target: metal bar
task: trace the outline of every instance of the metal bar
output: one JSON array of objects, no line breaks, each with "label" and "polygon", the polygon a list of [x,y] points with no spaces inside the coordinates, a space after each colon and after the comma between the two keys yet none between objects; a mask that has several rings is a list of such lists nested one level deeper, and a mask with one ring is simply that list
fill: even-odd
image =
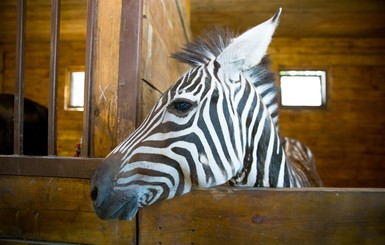
[{"label": "metal bar", "polygon": [[60,24],[60,0],[51,0],[51,33],[50,56],[50,76],[49,99],[49,103],[48,108],[49,112],[48,125],[48,155],[57,155],[57,91],[58,79],[57,81],[58,73],[58,54],[59,46]]},{"label": "metal bar", "polygon": [[14,154],[23,154],[23,137],[24,129],[23,125],[24,117],[24,75],[25,53],[26,27],[26,0],[17,0],[17,27],[16,50],[16,68],[15,85],[14,108]]},{"label": "metal bar", "polygon": [[91,138],[92,137],[91,130],[91,124],[92,102],[92,98],[91,93],[93,85],[92,83],[93,65],[94,47],[95,31],[95,27],[97,20],[97,7],[96,0],[88,0],[87,3],[87,23],[86,46],[85,69],[85,79],[84,100],[83,123],[83,130],[82,143],[81,156],[86,157],[91,157],[91,142],[93,142]]}]

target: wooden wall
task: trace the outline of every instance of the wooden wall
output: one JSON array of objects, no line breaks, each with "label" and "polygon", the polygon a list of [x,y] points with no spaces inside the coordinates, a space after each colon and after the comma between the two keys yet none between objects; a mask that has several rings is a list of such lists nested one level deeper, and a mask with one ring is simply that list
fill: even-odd
[{"label": "wooden wall", "polygon": [[[104,157],[120,140],[128,135],[149,111],[160,94],[167,88],[182,74],[186,67],[170,59],[169,55],[189,39],[189,30],[183,1],[156,0],[148,1],[128,0],[130,1],[112,0],[110,1],[94,1],[95,22],[91,30],[92,46],[90,50],[92,75],[91,114],[91,156]],[[0,156],[0,243],[10,244],[52,242],[91,244],[138,244],[136,222],[118,221],[105,222],[99,219],[94,212],[89,194],[89,179],[92,175],[55,175],[68,167],[72,169],[71,173],[78,173],[85,169],[85,165],[74,166],[74,160],[84,163],[88,159],[53,158],[49,157],[28,159],[22,164],[18,156]],[[36,89],[26,89],[25,96],[46,105],[48,101],[49,53],[49,43],[39,42],[27,45],[26,87]],[[63,69],[66,65],[77,66],[84,64],[85,55],[85,42],[68,42],[61,43],[59,68],[59,116],[58,120],[60,141],[60,126],[63,121],[69,124],[64,125],[65,135],[69,135],[69,130],[79,127],[79,137],[82,131],[82,113],[76,112],[61,115],[64,86],[62,82]],[[4,92],[13,92],[15,50],[14,45],[3,45],[5,52],[5,73]],[[31,165],[37,167],[31,171]],[[6,167],[8,162],[13,167]],[[8,172],[10,168],[17,170]],[[131,68],[142,68],[137,70]]]},{"label": "wooden wall", "polygon": [[[65,156],[73,156],[75,152],[75,144],[80,143],[82,132],[82,112],[76,111],[68,111],[64,110],[64,95],[65,71],[67,67],[80,66],[84,67],[85,51],[85,42],[61,42],[59,53],[58,88],[58,155]],[[48,105],[48,93],[49,81],[50,43],[27,43],[26,49],[25,78],[25,97],[46,106]],[[16,49],[14,45],[3,45],[2,47],[4,54],[3,81],[0,92],[14,94],[15,70],[15,51]]]},{"label": "wooden wall", "polygon": [[75,244],[135,244],[136,236],[135,222],[105,221],[99,219],[95,214],[89,196],[89,179],[42,177],[8,176],[0,176],[0,184],[1,188],[0,195],[0,244],[27,244],[34,241],[38,244],[47,241],[54,243],[65,242]]},{"label": "wooden wall", "polygon": [[385,194],[383,189],[264,189],[223,187],[197,191],[141,209],[137,221],[101,221],[94,213],[89,197],[89,180],[83,179],[44,177],[0,176],[1,195],[0,204],[0,244],[22,244],[30,242],[58,242],[88,244],[261,244],[383,244],[385,240],[385,214],[384,210]]},{"label": "wooden wall", "polygon": [[[73,156],[75,152],[75,144],[80,143],[82,135],[82,112],[76,111],[64,111],[64,96],[65,74],[66,69],[70,67],[84,67],[85,63],[85,26],[86,1],[82,0],[72,3],[63,0],[62,8],[64,9],[61,20],[62,31],[60,37],[62,41],[59,46],[58,79],[58,151],[58,155],[63,156]],[[48,98],[50,59],[50,42],[49,38],[50,24],[50,2],[46,1],[40,4],[36,1],[27,1],[26,59],[25,60],[25,97],[37,102],[45,106],[48,106]],[[0,52],[1,56],[0,69],[0,93],[14,93],[15,74],[16,40],[16,1],[3,1],[4,6],[0,7]],[[76,21],[71,20],[71,14],[77,16]],[[67,32],[66,29],[71,29],[76,35]]]},{"label": "wooden wall", "polygon": [[273,70],[277,72],[281,69],[324,69],[328,72],[327,91],[327,99],[328,107],[324,110],[294,110],[282,109],[280,115],[280,127],[283,135],[296,138],[309,145],[315,155],[317,167],[326,186],[341,187],[385,187],[385,170],[384,166],[385,152],[383,145],[385,138],[385,116],[383,112],[385,107],[385,40],[380,38],[353,39],[345,38],[332,39],[312,38],[297,39],[285,38],[274,38],[269,51],[273,65]]},{"label": "wooden wall", "polygon": [[384,189],[329,189],[321,188],[299,189],[264,189],[223,187],[221,188],[214,188],[208,191],[201,190],[142,209],[139,214],[139,237],[140,244],[383,244],[385,240],[385,214],[384,210],[385,200]]},{"label": "wooden wall", "polygon": [[[134,33],[127,33],[121,26],[122,16],[119,9],[115,7],[122,3],[117,0],[115,4],[100,2],[98,8],[98,27],[95,31],[95,44],[93,56],[95,61],[92,65],[93,73],[92,81],[93,81],[91,113],[91,141],[93,145],[91,151],[91,156],[104,157],[119,143],[125,138],[139,125],[163,92],[186,70],[186,66],[174,61],[169,57],[172,52],[177,50],[189,37],[189,29],[184,5],[184,1],[143,1],[143,7],[139,9],[138,5],[142,2],[128,1],[121,7],[131,11],[135,8],[141,12],[140,16],[129,15],[131,19],[129,23],[137,22],[140,28]],[[140,50],[140,56],[135,56],[135,50]],[[125,42],[124,35],[127,39],[132,38],[131,42]]]},{"label": "wooden wall", "polygon": [[[208,191],[199,191],[140,210],[138,219],[132,222],[118,221],[104,222],[96,217],[89,198],[89,176],[77,177],[68,175],[64,177],[40,176],[35,172],[21,176],[17,169],[11,174],[2,172],[0,167],[0,242],[7,244],[50,242],[104,244],[147,244],[186,243],[190,244],[219,243],[247,244],[250,240],[256,243],[317,243],[353,243],[384,244],[384,190],[333,190],[329,189],[291,190],[282,189],[268,190],[221,188]],[[188,33],[180,34],[186,30],[182,15],[174,14],[181,11],[181,1],[142,1],[145,5],[138,16],[141,24],[140,35],[140,71],[137,81],[123,79],[114,73],[126,68],[119,63],[132,54],[119,44],[125,31],[121,8],[137,7],[138,1],[112,1],[98,1],[98,17],[96,38],[92,68],[95,69],[92,113],[93,127],[98,133],[93,135],[95,142],[94,155],[105,156],[119,139],[130,132],[122,132],[117,128],[132,128],[139,123],[157,98],[187,67],[181,66],[165,73],[174,61],[164,58],[189,37]],[[367,107],[355,107],[356,93],[346,84],[353,83],[357,91],[363,88],[354,82],[358,78],[371,80],[372,90],[383,91],[383,86],[374,83],[384,72],[379,66],[383,51],[381,42],[374,40],[339,40],[335,42],[310,40],[277,39],[271,48],[273,68],[312,65],[331,66],[332,78],[331,95],[336,87],[335,81],[347,79],[340,85],[350,97],[350,104],[342,106],[346,101],[333,97],[328,111],[306,112],[299,115],[294,112],[282,112],[281,120],[283,134],[301,139],[310,145],[317,156],[324,151],[323,145],[327,145],[335,139],[328,136],[313,135],[303,130],[322,120],[351,122],[349,114],[332,110],[340,103],[342,108],[356,109],[362,114]],[[116,99],[125,95],[115,92],[119,87],[130,88],[132,84],[140,92],[131,98],[137,102],[131,106],[135,112],[127,125],[123,114],[131,108],[117,108]],[[84,47],[71,42],[62,43],[66,51],[61,52],[67,60],[63,64],[75,64]],[[328,167],[327,153],[319,161],[319,169],[327,185],[333,185],[333,177],[338,171]],[[365,144],[374,137],[374,132],[377,128],[381,138],[381,118],[377,126],[363,126],[370,137],[364,139]],[[56,158],[40,158],[50,163],[48,173],[56,173],[62,171],[60,164],[53,164]],[[344,157],[349,157],[351,139],[344,137]],[[319,130],[346,130],[363,125],[351,126],[347,124],[346,128],[325,126]],[[382,149],[366,148],[367,157],[378,156]],[[35,81],[48,80],[48,71],[40,71],[36,76]],[[32,55],[28,64],[40,63],[42,56]],[[40,45],[26,47],[31,54],[39,53]],[[301,128],[297,128],[289,123],[294,120],[302,120]],[[7,56],[7,45],[2,45],[1,53]],[[11,77],[13,72],[4,72],[4,78]],[[46,102],[47,98],[41,94],[37,99]],[[334,161],[340,152],[336,150],[336,154],[329,158]],[[363,118],[358,113],[354,119],[358,121]],[[6,58],[0,64],[9,64]],[[379,160],[373,168],[379,169]],[[41,69],[35,66],[30,72]],[[98,100],[107,96],[108,101]],[[121,114],[112,120],[116,112]],[[339,170],[349,167],[340,165]],[[72,115],[63,115],[71,120]],[[352,138],[357,137],[352,129]],[[34,158],[35,167],[39,158]],[[326,47],[318,51],[315,47]],[[75,173],[77,168],[72,168],[71,172]],[[332,152],[334,147],[326,148]],[[362,146],[356,142],[356,148]],[[153,4],[152,8],[145,4]],[[344,76],[350,71],[350,76]]]},{"label": "wooden wall", "polygon": [[[171,53],[178,51],[191,37],[189,24],[186,9],[183,4],[189,4],[184,1],[168,1],[150,1],[144,5],[143,14],[142,44],[141,71],[140,75],[141,99],[139,105],[139,119],[138,123],[142,122],[146,116],[150,111],[161,94],[173,84],[189,67],[170,58]],[[179,19],[178,8],[182,13],[185,18]],[[165,13],[159,13],[159,9],[163,9]]]}]

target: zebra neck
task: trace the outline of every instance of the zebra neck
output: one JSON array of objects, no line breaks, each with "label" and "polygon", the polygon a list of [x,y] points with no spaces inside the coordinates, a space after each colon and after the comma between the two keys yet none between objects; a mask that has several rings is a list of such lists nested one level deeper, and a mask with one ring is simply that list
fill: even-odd
[{"label": "zebra neck", "polygon": [[276,127],[269,113],[263,103],[262,103],[257,100],[255,109],[249,112],[246,122],[244,124],[245,128],[242,132],[247,134],[246,141],[243,142],[244,148],[244,158],[242,167],[231,181],[231,183],[237,186],[273,187],[289,187],[290,183],[286,158]]},{"label": "zebra neck", "polygon": [[278,125],[279,117],[278,110],[277,89],[275,85],[275,77],[274,73],[270,71],[269,66],[270,68],[270,63],[269,59],[266,55],[259,65],[251,68],[251,69],[243,71],[243,75],[244,75],[246,79],[252,83],[263,102],[267,109],[274,123],[278,131],[280,126]]}]

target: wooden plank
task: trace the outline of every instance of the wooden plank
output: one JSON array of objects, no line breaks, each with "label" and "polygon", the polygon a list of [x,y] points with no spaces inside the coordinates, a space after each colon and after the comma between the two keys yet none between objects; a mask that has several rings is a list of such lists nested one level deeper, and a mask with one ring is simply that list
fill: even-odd
[{"label": "wooden plank", "polygon": [[140,105],[140,116],[139,120],[140,122],[144,121],[145,117],[149,114],[151,110],[162,94],[157,90],[155,89],[145,81],[142,81],[141,86],[142,103]]},{"label": "wooden plank", "polygon": [[276,0],[259,2],[256,4],[248,0],[215,0],[209,1],[191,0],[192,31],[195,35],[207,28],[217,25],[221,25],[228,26],[235,30],[245,31],[252,26],[267,20],[279,7],[283,7],[283,12],[277,32],[275,36],[293,37],[328,37],[332,38],[337,37],[384,37],[385,30],[383,13],[384,5],[381,1],[371,0],[365,2],[342,0],[335,4],[331,2],[319,0],[305,1],[307,0],[298,0],[295,5],[290,2]]},{"label": "wooden plank", "polygon": [[2,239],[22,239],[55,242],[62,242],[88,244],[135,244],[135,222],[109,221],[102,221],[95,215],[89,195],[89,180],[83,179],[59,178],[33,177],[9,176],[0,176],[0,244]]},{"label": "wooden plank", "polygon": [[114,147],[136,127],[138,95],[139,71],[140,44],[139,41],[141,34],[141,25],[140,21],[141,15],[142,1],[126,0],[124,1],[115,0],[111,1],[98,1],[96,5],[98,14],[97,21],[95,28],[96,31],[93,37],[94,41],[94,50],[92,60],[93,80],[91,96],[92,104],[90,109],[91,115],[91,121],[90,142],[94,142],[90,150],[90,156],[103,157],[107,155]]},{"label": "wooden plank", "polygon": [[[85,39],[86,25],[86,8],[87,0],[72,1],[66,0],[61,3],[62,9],[61,13],[62,13],[61,23],[62,27],[61,34],[61,40],[66,41],[71,41],[76,40],[81,41]],[[39,43],[40,42],[49,42],[50,38],[50,7],[51,1],[42,1],[38,1],[28,2],[27,15],[28,19],[27,20],[27,40],[33,42]],[[12,0],[5,0],[0,2],[1,6],[0,11],[1,20],[0,25],[0,35],[2,38],[2,43],[11,43],[15,42],[16,18],[16,1]]]},{"label": "wooden plank", "polygon": [[163,1],[145,1],[143,8],[141,55],[141,70],[140,77],[142,81],[142,85],[139,104],[139,113],[138,122],[141,122],[146,116],[162,93],[167,89],[188,69],[188,66],[170,58],[170,54],[178,50],[189,39],[190,35],[189,27],[186,22],[187,16],[184,7],[184,2],[180,1]]},{"label": "wooden plank", "polygon": [[297,55],[304,54],[320,55],[333,54],[384,54],[385,50],[385,45],[384,38],[355,38],[357,39],[349,38],[286,38],[274,37],[269,48],[269,54],[284,53],[288,53]]},{"label": "wooden plank", "polygon": [[[58,124],[58,155],[63,156],[74,156],[74,145],[80,143],[83,127],[81,123],[83,114],[81,112],[69,111],[64,111],[64,95],[65,71],[67,67],[78,66],[84,66],[85,42],[65,42],[60,44],[60,53],[61,55],[58,73]],[[24,93],[25,97],[37,102],[42,105],[48,106],[49,65],[49,42],[45,43],[28,43],[26,48],[25,81],[25,89]],[[7,44],[4,48],[4,82],[2,85],[2,92],[7,93],[13,93],[15,84],[11,82],[15,77],[15,47]]]},{"label": "wooden plank", "polygon": [[21,156],[10,156],[0,155],[0,176],[5,175],[17,175],[42,176],[72,178],[78,178],[89,179],[92,175],[100,163],[102,159],[98,158],[89,158],[67,157],[63,158],[57,157],[43,157]]},{"label": "wooden plank", "polygon": [[241,189],[223,187],[212,189],[208,191],[195,191],[186,195],[172,200],[168,200],[141,210],[139,220],[139,235],[141,244],[385,244],[385,189],[379,189]]},{"label": "wooden plank", "polygon": [[[184,30],[182,20],[187,16],[179,16],[178,7],[175,1],[163,1],[146,1],[144,5],[143,14],[144,14],[143,25],[142,54],[141,78],[145,80],[158,90],[163,92],[167,89],[187,70],[187,66],[170,58],[171,53],[177,51],[180,47],[187,42],[188,38]],[[162,12],[158,10],[162,8]]]},{"label": "wooden plank", "polygon": [[123,0],[121,10],[121,21],[119,51],[119,67],[118,82],[119,84],[117,92],[118,99],[117,104],[118,125],[116,135],[116,140],[118,144],[127,137],[136,127],[138,123],[137,121],[139,114],[138,109],[140,102],[140,89],[139,85],[140,81],[140,69],[142,29],[142,23],[143,1],[133,0]]},{"label": "wooden plank", "polygon": [[97,157],[103,157],[107,155],[117,143],[116,138],[118,116],[117,113],[117,100],[119,65],[119,51],[121,15],[121,0],[114,0],[112,1],[97,1],[96,5],[98,15],[95,30],[97,30],[94,34],[94,48],[92,68],[93,72],[93,81],[91,95],[92,104],[90,108],[91,114],[91,121],[90,130],[91,135],[90,140],[93,144],[90,150],[90,156]]},{"label": "wooden plank", "polygon": [[281,69],[325,69],[328,73],[327,92],[328,107],[322,110],[312,110],[308,109],[296,110],[284,109],[280,110],[280,127],[282,135],[296,138],[309,145],[314,154],[321,178],[326,186],[349,187],[385,187],[383,161],[385,154],[382,144],[385,138],[385,114],[381,112],[385,106],[385,87],[382,81],[385,73],[385,61],[384,57],[385,47],[385,40],[381,38],[355,39],[349,38],[335,38],[331,39],[323,38],[274,38],[269,50],[271,54],[272,66],[273,70],[277,72]]}]

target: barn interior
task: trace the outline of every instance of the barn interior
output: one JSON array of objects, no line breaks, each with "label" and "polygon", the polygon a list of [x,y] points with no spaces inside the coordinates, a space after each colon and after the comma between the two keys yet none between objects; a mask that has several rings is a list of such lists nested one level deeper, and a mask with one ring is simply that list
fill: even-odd
[{"label": "barn interior", "polygon": [[[185,11],[185,39],[181,38],[172,45],[166,44],[168,52],[174,52],[189,39],[202,34],[205,30],[218,26],[225,26],[240,33],[271,17],[280,6],[284,9],[281,20],[268,51],[272,62],[272,69],[277,75],[277,87],[279,83],[279,71],[288,69],[323,70],[327,71],[326,94],[326,106],[322,108],[280,108],[280,124],[282,135],[298,139],[308,145],[314,153],[318,170],[326,186],[341,187],[385,187],[384,169],[383,162],[385,151],[382,143],[385,138],[385,115],[383,111],[385,104],[385,66],[385,21],[383,15],[385,5],[380,1],[371,0],[366,2],[343,0],[337,2],[313,1],[299,1],[293,2],[269,1],[233,0],[209,1],[190,0],[184,1]],[[83,111],[66,109],[69,71],[85,70],[87,0],[61,0],[60,39],[58,69],[58,133],[57,150],[59,156],[73,156],[76,150],[75,146],[82,141]],[[25,81],[25,97],[47,106],[48,100],[50,57],[50,1],[36,0],[27,2]],[[5,0],[0,3],[1,20],[0,25],[0,93],[14,93],[16,48],[16,0]],[[174,66],[175,73],[167,77],[168,81],[158,81],[156,86],[155,98],[148,100],[140,115],[141,121],[156,99],[186,68],[168,60],[170,70]],[[104,157],[110,149],[97,151],[95,156]],[[155,69],[148,79],[156,80],[159,69]]]},{"label": "barn interior", "polygon": [[[26,0],[26,31],[24,89],[24,96],[47,107],[50,102],[49,93],[51,69],[51,2],[60,2],[60,41],[58,50],[57,89],[57,155],[34,157],[19,155],[0,155],[0,244],[272,244],[385,244],[385,190],[385,149],[382,144],[385,139],[385,5],[382,0],[341,0],[337,1],[309,0],[284,1],[236,0],[65,0],[58,1]],[[297,139],[309,146],[315,156],[317,168],[326,188],[291,189],[217,188],[201,190],[142,209],[133,221],[102,221],[95,214],[90,197],[90,178],[101,160],[142,121],[160,96],[188,67],[170,58],[169,54],[176,51],[188,41],[215,26],[226,26],[240,33],[270,18],[281,6],[283,10],[279,26],[268,49],[272,68],[277,78],[277,87],[281,86],[280,71],[295,70],[326,70],[325,104],[320,107],[280,106],[279,126],[282,135]],[[17,0],[0,0],[0,93],[14,94],[17,64]],[[84,111],[68,104],[71,72],[85,71],[92,84]],[[81,148],[81,157],[73,157],[76,153],[78,143]]]}]

